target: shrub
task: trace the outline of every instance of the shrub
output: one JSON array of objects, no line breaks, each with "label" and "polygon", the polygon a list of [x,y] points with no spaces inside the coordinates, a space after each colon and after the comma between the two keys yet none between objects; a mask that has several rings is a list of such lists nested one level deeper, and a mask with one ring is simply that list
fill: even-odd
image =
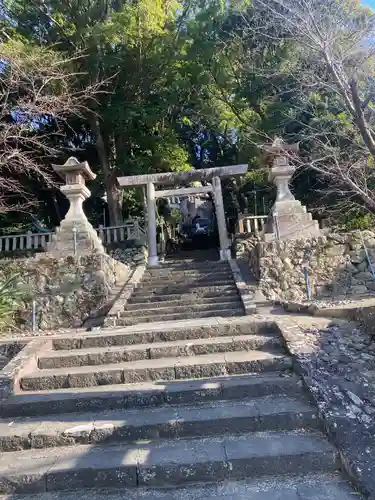
[{"label": "shrub", "polygon": [[14,319],[14,313],[24,305],[26,294],[19,275],[15,274],[13,276],[0,278],[0,329],[6,327],[10,327]]}]

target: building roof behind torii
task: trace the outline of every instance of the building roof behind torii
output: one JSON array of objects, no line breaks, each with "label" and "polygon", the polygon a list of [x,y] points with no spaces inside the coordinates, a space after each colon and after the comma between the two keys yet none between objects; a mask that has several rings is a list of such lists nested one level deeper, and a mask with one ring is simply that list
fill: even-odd
[{"label": "building roof behind torii", "polygon": [[211,181],[213,177],[226,177],[238,175],[244,175],[248,169],[248,164],[242,164],[240,165],[236,165],[203,169],[198,169],[189,171],[177,172],[173,172],[139,175],[118,177],[117,179],[120,187],[143,185],[151,183],[168,185],[189,183],[195,181]]}]

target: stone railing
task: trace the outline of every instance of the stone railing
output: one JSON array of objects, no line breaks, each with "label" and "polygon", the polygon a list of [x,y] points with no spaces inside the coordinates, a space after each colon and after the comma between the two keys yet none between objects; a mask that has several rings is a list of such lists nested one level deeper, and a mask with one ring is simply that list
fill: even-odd
[{"label": "stone railing", "polygon": [[[45,248],[50,241],[54,232],[36,233],[29,231],[24,234],[9,235],[0,237],[0,252],[11,252],[36,249],[41,248]],[[104,244],[120,242],[130,239],[139,239],[145,236],[145,232],[137,220],[126,220],[123,225],[117,226],[110,226],[106,227],[100,226],[96,230],[99,236]]]},{"label": "stone railing", "polygon": [[252,233],[256,234],[262,232],[264,225],[267,220],[268,216],[264,215],[257,215],[241,214],[238,219],[238,223],[237,232],[240,233]]},{"label": "stone railing", "polygon": [[104,244],[116,243],[130,239],[140,239],[145,236],[145,231],[139,224],[138,220],[131,220],[124,221],[124,224],[119,226],[107,226],[109,227],[100,226],[97,230],[98,234],[100,238]]},{"label": "stone railing", "polygon": [[33,233],[29,230],[26,234],[9,235],[0,237],[0,252],[13,252],[19,250],[27,250],[31,249],[44,248],[51,239],[54,232],[40,233]]}]

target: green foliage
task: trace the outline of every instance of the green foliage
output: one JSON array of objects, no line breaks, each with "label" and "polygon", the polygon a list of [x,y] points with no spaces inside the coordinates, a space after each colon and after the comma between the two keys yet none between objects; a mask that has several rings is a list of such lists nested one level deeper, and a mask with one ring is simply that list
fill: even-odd
[{"label": "green foliage", "polygon": [[177,140],[170,139],[164,137],[163,139],[155,141],[151,159],[151,166],[150,170],[154,172],[169,172],[167,171],[178,172],[190,170],[192,169],[188,161],[188,155],[185,149],[178,145]]},{"label": "green foliage", "polygon": [[14,274],[10,276],[3,275],[0,280],[0,329],[10,327],[13,321],[13,316],[16,310],[23,307],[26,296],[25,290],[19,274]]},{"label": "green foliage", "polygon": [[351,214],[345,217],[343,224],[343,230],[373,230],[374,224],[374,215],[369,213],[364,214],[358,213],[356,214]]},{"label": "green foliage", "polygon": [[[93,114],[100,117],[98,132],[104,151],[99,152],[92,120],[86,116],[71,121],[61,137],[58,148],[74,146],[82,159],[87,159],[98,176],[93,190],[101,193],[113,185],[116,176],[182,170],[243,163],[250,164],[249,172],[243,179],[226,186],[226,204],[235,218],[236,211],[247,206],[254,190],[258,190],[262,205],[269,206],[274,194],[268,183],[268,166],[264,164],[259,146],[279,135],[289,142],[300,142],[302,154],[306,159],[315,158],[321,153],[322,144],[339,155],[339,159],[356,161],[361,155],[361,143],[340,95],[332,89],[317,85],[295,85],[295,75],[307,76],[316,71],[324,82],[327,77],[323,61],[308,55],[305,48],[294,39],[273,35],[272,24],[265,18],[264,26],[269,26],[269,37],[259,34],[259,26],[252,19],[252,0],[102,0],[62,2],[58,0],[6,0],[10,22],[3,20],[4,30],[14,41],[21,40],[40,44],[33,53],[36,60],[46,48],[53,65],[53,53],[58,51],[71,56],[78,49],[82,51],[82,57],[72,63],[77,70],[76,83],[77,88],[107,78],[107,88],[92,105]],[[320,206],[316,189],[324,190],[328,183],[307,169],[298,173],[294,185],[297,197],[310,207]],[[143,203],[141,190],[124,190],[122,211],[124,216],[141,214]],[[359,26],[367,14],[355,1],[338,2],[350,14],[353,24]],[[343,50],[352,40],[344,29],[337,42],[337,49]],[[373,74],[373,59],[366,62],[367,74]],[[333,197],[328,204],[334,204],[338,201]]]},{"label": "green foliage", "polygon": [[175,208],[171,210],[171,217],[173,220],[175,225],[178,226],[182,221],[182,216],[181,211]]},{"label": "green foliage", "polygon": [[95,30],[99,37],[104,37],[108,43],[119,45],[126,44],[131,48],[139,46],[155,37],[162,36],[166,34],[165,26],[167,22],[172,22],[176,16],[177,11],[181,6],[178,1],[148,0],[139,0],[135,2],[124,3],[118,11],[104,21],[103,25],[99,25]]}]

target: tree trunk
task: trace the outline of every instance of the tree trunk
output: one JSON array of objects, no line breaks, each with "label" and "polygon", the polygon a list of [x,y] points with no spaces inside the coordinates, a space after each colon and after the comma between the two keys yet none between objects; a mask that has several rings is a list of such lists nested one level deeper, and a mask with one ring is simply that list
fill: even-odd
[{"label": "tree trunk", "polygon": [[350,82],[350,87],[352,95],[354,106],[356,113],[354,117],[357,126],[359,130],[364,142],[373,158],[375,159],[375,141],[374,141],[371,133],[371,129],[365,118],[363,109],[361,101],[359,97],[358,92],[356,81],[353,78]]},{"label": "tree trunk", "polygon": [[101,166],[103,173],[105,189],[107,194],[110,225],[123,225],[122,203],[123,201],[122,190],[117,185],[117,178],[115,170],[111,166],[107,150],[100,127],[99,118],[94,115],[90,115],[90,125],[96,140],[96,147]]},{"label": "tree trunk", "polygon": [[113,225],[122,225],[124,221],[123,216],[122,210],[123,202],[123,194],[121,189],[117,185],[117,179],[116,175],[112,175],[105,181],[105,185],[107,193],[110,224]]}]

